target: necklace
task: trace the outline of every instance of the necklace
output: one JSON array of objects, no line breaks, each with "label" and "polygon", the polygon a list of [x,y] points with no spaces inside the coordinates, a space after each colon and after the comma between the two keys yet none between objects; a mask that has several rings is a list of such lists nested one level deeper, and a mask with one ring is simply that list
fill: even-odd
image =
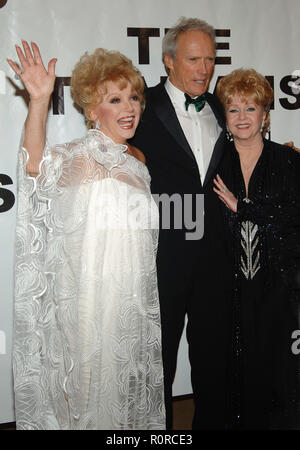
[{"label": "necklace", "polygon": [[251,165],[247,167],[241,162],[241,164],[245,171],[248,172],[251,167],[252,163]]},{"label": "necklace", "polygon": [[251,162],[247,164],[247,166],[241,161],[243,160],[240,160],[241,164],[241,165],[247,173],[255,164],[256,164],[261,154],[261,151],[255,158],[250,161]]}]

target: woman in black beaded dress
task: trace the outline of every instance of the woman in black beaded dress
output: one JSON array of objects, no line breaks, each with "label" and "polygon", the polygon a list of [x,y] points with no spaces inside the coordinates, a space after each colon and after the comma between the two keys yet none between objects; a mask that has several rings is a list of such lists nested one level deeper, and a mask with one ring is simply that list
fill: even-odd
[{"label": "woman in black beaded dress", "polygon": [[246,429],[300,429],[299,408],[299,356],[293,349],[293,332],[299,329],[300,251],[300,155],[294,150],[263,138],[269,126],[269,110],[273,97],[273,92],[267,80],[252,69],[238,69],[219,81],[217,92],[225,110],[228,132],[227,148],[214,181],[214,190],[224,204],[224,219],[232,250],[235,281],[234,303],[233,370],[232,399],[235,409],[235,427]]}]

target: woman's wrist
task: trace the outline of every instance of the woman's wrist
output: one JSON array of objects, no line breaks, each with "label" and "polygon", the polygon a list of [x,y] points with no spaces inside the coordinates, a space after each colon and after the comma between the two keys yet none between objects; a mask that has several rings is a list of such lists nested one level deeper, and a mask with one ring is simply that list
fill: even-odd
[{"label": "woman's wrist", "polygon": [[29,102],[29,107],[46,107],[48,108],[50,102],[51,96],[52,95],[49,95],[38,98],[34,98],[30,97]]}]

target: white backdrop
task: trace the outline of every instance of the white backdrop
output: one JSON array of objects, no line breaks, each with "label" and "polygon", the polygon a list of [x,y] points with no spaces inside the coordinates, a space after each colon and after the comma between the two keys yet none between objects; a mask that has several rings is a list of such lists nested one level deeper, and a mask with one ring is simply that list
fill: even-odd
[{"label": "white backdrop", "polygon": [[[97,47],[119,50],[131,58],[141,71],[148,86],[156,85],[165,74],[161,59],[161,42],[166,28],[172,26],[180,16],[199,17],[214,25],[217,30],[219,49],[215,73],[210,90],[214,90],[217,78],[241,66],[254,68],[269,78],[274,86],[275,94],[274,108],[271,115],[272,139],[281,142],[292,140],[300,147],[300,98],[297,94],[297,88],[300,81],[299,45],[300,41],[300,0],[184,0],[57,0],[0,0],[0,39],[1,45],[0,72],[0,272],[1,279],[0,302],[0,423],[14,421],[11,359],[13,295],[13,259],[16,185],[15,180],[17,147],[27,108],[20,81],[16,81],[6,61],[6,57],[15,59],[14,43],[20,43],[20,39],[33,40],[39,44],[44,60],[57,56],[57,91],[64,92],[64,101],[59,101],[59,96],[55,93],[49,119],[48,133],[50,142],[62,142],[81,136],[85,129],[83,119],[73,106],[67,85],[73,66],[86,50],[92,51]],[[174,394],[179,395],[191,392],[186,341],[184,337],[181,342]]]}]

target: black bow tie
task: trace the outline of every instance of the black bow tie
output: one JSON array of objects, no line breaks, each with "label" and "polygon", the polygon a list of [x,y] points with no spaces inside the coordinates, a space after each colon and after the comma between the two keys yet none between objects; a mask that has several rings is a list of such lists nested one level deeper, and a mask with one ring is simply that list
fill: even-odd
[{"label": "black bow tie", "polygon": [[185,107],[187,111],[190,104],[194,104],[195,108],[197,112],[201,111],[205,105],[206,100],[206,96],[205,93],[193,99],[187,94],[185,92],[185,99],[186,97],[185,106]]}]

